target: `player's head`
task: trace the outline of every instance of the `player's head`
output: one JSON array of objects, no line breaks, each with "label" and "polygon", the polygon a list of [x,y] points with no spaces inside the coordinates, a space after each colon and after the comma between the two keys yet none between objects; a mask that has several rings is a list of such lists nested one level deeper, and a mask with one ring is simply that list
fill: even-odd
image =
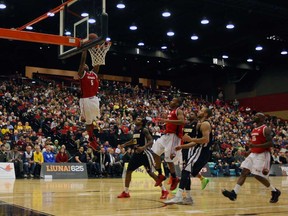
[{"label": "player's head", "polygon": [[174,97],[171,101],[170,103],[170,107],[172,108],[176,108],[181,106],[183,101],[182,102],[182,98],[178,97]]},{"label": "player's head", "polygon": [[146,125],[147,121],[146,119],[141,117],[137,117],[135,121],[135,125],[138,126],[143,126],[144,127]]},{"label": "player's head", "polygon": [[253,119],[256,124],[263,123],[265,120],[265,115],[262,113],[259,112],[255,114],[254,119]]},{"label": "player's head", "polygon": [[89,71],[89,66],[86,64],[84,64],[84,71]]},{"label": "player's head", "polygon": [[208,108],[205,107],[203,108],[198,112],[197,116],[200,118],[204,118],[205,117],[207,119],[212,116],[212,110]]},{"label": "player's head", "polygon": [[191,111],[193,112],[191,112],[188,114],[187,114],[186,118],[188,119],[186,120],[192,121],[196,119],[197,117],[195,113],[196,112]]}]

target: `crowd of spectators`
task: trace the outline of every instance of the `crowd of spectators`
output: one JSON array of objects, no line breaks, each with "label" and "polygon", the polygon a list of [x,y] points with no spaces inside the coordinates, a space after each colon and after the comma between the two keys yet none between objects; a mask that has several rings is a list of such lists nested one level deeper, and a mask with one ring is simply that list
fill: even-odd
[{"label": "crowd of spectators", "polygon": [[[95,128],[94,132],[100,147],[97,151],[92,150],[88,144],[89,137],[84,124],[80,119],[78,87],[63,87],[55,82],[51,83],[44,80],[39,80],[35,83],[28,79],[10,79],[0,81],[0,143],[1,147],[0,156],[0,162],[14,162],[17,177],[39,177],[42,162],[59,163],[68,162],[87,163],[88,173],[90,177],[113,176],[121,176],[124,163],[128,162],[134,150],[121,148],[121,144],[131,139],[134,126],[133,120],[139,115],[145,117],[149,122],[147,126],[155,140],[164,132],[164,126],[156,121],[158,117],[165,118],[169,111],[169,101],[176,95],[181,95],[180,91],[172,87],[165,91],[159,91],[137,85],[133,86],[129,83],[114,82],[102,80],[99,94],[101,107],[101,118],[94,124]],[[230,175],[229,170],[234,168],[237,176],[240,172],[239,165],[244,159],[246,151],[245,145],[248,141],[253,124],[252,119],[256,112],[234,101],[226,103],[222,100],[217,100],[213,103],[200,98],[194,98],[190,95],[185,95],[182,107],[185,115],[192,111],[196,112],[204,106],[213,109],[213,116],[211,120],[213,130],[214,152],[211,159],[215,164],[214,168],[224,175]],[[275,117],[268,117],[266,123],[272,128],[274,147],[272,151],[273,163],[285,164],[288,160],[288,141],[287,122]]]}]

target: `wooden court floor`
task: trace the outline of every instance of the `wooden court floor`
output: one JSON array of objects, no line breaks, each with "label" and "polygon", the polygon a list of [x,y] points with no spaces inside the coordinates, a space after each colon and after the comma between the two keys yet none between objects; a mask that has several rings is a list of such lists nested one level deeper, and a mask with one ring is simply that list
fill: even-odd
[{"label": "wooden court floor", "polygon": [[155,188],[152,179],[132,179],[131,190],[130,192],[131,198],[125,199],[118,199],[117,196],[123,190],[123,179],[107,179],[67,180],[41,180],[37,179],[9,180],[0,180],[0,216],[5,216],[9,215],[14,216],[36,216],[55,215],[59,216],[98,215],[104,216],[111,215],[117,216],[160,215],[174,216],[181,215],[278,215],[288,215],[288,177],[271,177],[271,180],[275,186],[281,190],[282,194],[278,203],[274,204],[269,203],[270,195],[270,191],[265,189],[254,178],[249,177],[239,193],[237,200],[233,202],[222,196],[221,191],[222,188],[232,189],[235,184],[236,178],[220,178],[212,178],[204,191],[200,190],[200,183],[198,179],[192,179],[192,185],[194,204],[190,206],[178,205],[165,206],[160,198],[160,188]]}]

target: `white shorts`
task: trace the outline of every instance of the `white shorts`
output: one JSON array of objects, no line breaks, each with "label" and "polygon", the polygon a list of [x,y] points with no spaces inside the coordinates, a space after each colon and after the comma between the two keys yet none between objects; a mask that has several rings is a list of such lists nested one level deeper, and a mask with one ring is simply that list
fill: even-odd
[{"label": "white shorts", "polygon": [[263,169],[267,169],[270,170],[270,161],[271,157],[270,152],[266,152],[268,151],[261,153],[250,153],[248,157],[243,161],[240,167],[241,168],[245,168],[249,170],[252,174],[260,176],[267,178],[269,175],[270,174],[265,175],[262,173]]},{"label": "white shorts", "polygon": [[94,96],[95,97],[84,98],[80,98],[80,102],[81,118],[82,116],[85,120],[85,124],[89,125],[93,123],[93,121],[97,119],[98,118],[100,118],[100,114],[99,101],[98,97]]},{"label": "white shorts", "polygon": [[[158,139],[156,141],[153,145],[152,148],[152,150],[156,155],[161,156],[164,152],[164,158],[166,162],[174,162],[174,163],[180,160],[182,156],[181,153],[181,151],[175,151],[175,147],[181,144],[181,139],[175,134],[171,134],[173,133],[169,134],[165,134],[163,135]],[[171,154],[175,154],[175,157],[172,159],[170,158]]]}]

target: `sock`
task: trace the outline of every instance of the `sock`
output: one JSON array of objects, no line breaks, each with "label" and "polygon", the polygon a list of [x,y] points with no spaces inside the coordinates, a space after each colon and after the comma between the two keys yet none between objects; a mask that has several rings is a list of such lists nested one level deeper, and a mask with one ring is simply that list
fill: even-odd
[{"label": "sock", "polygon": [[129,188],[127,187],[125,187],[124,191],[126,192],[124,193],[129,193]]},{"label": "sock", "polygon": [[174,172],[175,173],[171,173],[172,178],[176,178],[176,173]]},{"label": "sock", "polygon": [[93,136],[93,130],[89,130],[87,131],[89,136],[89,140],[92,140]]},{"label": "sock", "polygon": [[160,168],[161,169],[156,169],[158,173],[158,175],[162,175],[162,169]]},{"label": "sock", "polygon": [[176,197],[182,197],[183,189],[179,188],[175,196]]},{"label": "sock", "polygon": [[191,194],[191,190],[186,190],[186,198],[192,198]]},{"label": "sock", "polygon": [[234,188],[234,191],[237,195],[241,187],[239,184],[236,184]]},{"label": "sock", "polygon": [[276,189],[271,183],[270,185],[271,191],[276,191]]},{"label": "sock", "polygon": [[162,185],[161,188],[163,191],[166,191],[166,189],[164,185]]}]

